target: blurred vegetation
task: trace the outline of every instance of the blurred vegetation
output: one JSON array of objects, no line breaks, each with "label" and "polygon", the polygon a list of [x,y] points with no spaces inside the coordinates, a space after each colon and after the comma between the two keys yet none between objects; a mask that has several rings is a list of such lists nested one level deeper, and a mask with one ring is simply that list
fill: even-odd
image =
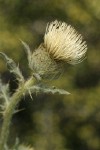
[{"label": "blurred vegetation", "polygon": [[[66,65],[66,71],[62,77],[55,81],[45,82],[65,89],[72,93],[70,95],[66,96],[50,95],[46,94],[40,95],[33,95],[34,99],[33,101],[28,97],[24,98],[19,105],[19,109],[24,108],[26,109],[14,115],[13,120],[11,127],[11,135],[9,140],[9,144],[12,145],[15,141],[15,137],[20,137],[20,142],[24,143],[29,144],[34,147],[34,150],[100,150],[100,0],[44,0],[20,0],[0,0],[0,51],[4,51],[7,55],[13,58],[19,65],[22,70],[25,77],[27,77],[27,64],[26,55],[20,42],[19,39],[21,39],[29,44],[32,50],[33,50],[43,41],[43,37],[45,30],[46,25],[48,21],[52,21],[56,19],[63,21],[75,27],[83,36],[86,41],[87,41],[88,49],[87,57],[85,61],[75,66]],[[9,74],[3,61],[0,58],[0,71],[4,82],[10,82],[11,91],[14,91],[17,86],[17,84],[12,74]],[[2,116],[0,121],[2,124]]]}]

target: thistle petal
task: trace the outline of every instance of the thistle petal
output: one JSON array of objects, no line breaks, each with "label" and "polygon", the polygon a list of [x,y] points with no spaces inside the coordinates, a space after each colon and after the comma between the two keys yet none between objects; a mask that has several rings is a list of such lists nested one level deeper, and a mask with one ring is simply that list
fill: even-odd
[{"label": "thistle petal", "polygon": [[84,60],[87,49],[87,46],[85,41],[83,41],[83,39],[81,35],[77,33],[77,31],[72,27],[64,22],[58,21],[57,20],[53,22],[47,24],[46,30],[44,38],[44,44],[46,48],[46,49],[52,56],[55,60],[61,60],[65,61],[70,64],[75,64],[79,63]]}]

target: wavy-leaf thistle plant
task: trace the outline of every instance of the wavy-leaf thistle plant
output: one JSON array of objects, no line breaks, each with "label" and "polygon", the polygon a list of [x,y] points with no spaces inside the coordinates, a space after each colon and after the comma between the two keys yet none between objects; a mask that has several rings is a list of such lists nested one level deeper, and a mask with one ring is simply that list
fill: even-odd
[{"label": "wavy-leaf thistle plant", "polygon": [[[17,111],[16,108],[17,105],[23,96],[24,95],[29,94],[32,98],[32,93],[49,93],[56,94],[54,93],[63,94],[71,94],[63,89],[59,89],[53,86],[51,87],[47,86],[42,83],[42,79],[53,79],[57,78],[61,74],[63,69],[64,69],[64,64],[67,63],[74,65],[79,63],[83,61],[85,57],[87,49],[87,46],[81,35],[77,33],[77,32],[71,25],[67,25],[65,22],[57,21],[57,20],[47,24],[46,31],[44,37],[44,42],[40,44],[40,46],[32,52],[27,44],[21,40],[26,52],[28,60],[28,65],[31,70],[31,74],[27,80],[24,77],[20,69],[12,59],[2,52],[0,52],[1,57],[4,59],[10,72],[12,72],[16,77],[18,81],[18,87],[14,94],[10,96],[9,88],[9,84],[3,84],[1,80],[0,83],[0,91],[1,107],[3,118],[3,122],[1,131],[0,136],[0,150],[9,150],[9,149],[7,145],[7,141],[9,133],[9,128],[13,114]],[[19,150],[18,145],[17,146],[16,150]],[[11,149],[15,150],[15,147]],[[41,84],[38,83],[41,82]]]}]

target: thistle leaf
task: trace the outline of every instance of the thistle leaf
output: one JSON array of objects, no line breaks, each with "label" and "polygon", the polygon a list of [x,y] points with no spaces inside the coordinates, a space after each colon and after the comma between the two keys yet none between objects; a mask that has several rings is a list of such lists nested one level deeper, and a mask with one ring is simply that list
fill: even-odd
[{"label": "thistle leaf", "polygon": [[9,88],[9,84],[3,84],[1,80],[0,81],[0,97],[1,103],[0,108],[2,111],[3,113],[9,104],[10,95]]},{"label": "thistle leaf", "polygon": [[25,53],[26,52],[29,65],[29,68],[32,69],[32,53],[29,46],[28,45],[28,44],[21,40],[20,40],[25,49]]},{"label": "thistle leaf", "polygon": [[5,54],[6,53],[0,52],[1,57],[2,56],[5,61],[7,65],[7,67],[11,73],[15,74],[19,82],[20,81],[24,81],[24,78],[19,68],[14,61]]},{"label": "thistle leaf", "polygon": [[71,94],[67,91],[62,89],[59,89],[55,87],[51,87],[43,86],[36,85],[30,88],[31,93],[32,92],[39,93],[46,93],[49,94],[47,93],[57,94],[67,95]]},{"label": "thistle leaf", "polygon": [[0,98],[2,98],[6,99],[7,98],[8,99],[10,97],[9,92],[9,84],[3,84],[1,80],[0,81]]},{"label": "thistle leaf", "polygon": [[[28,56],[29,57],[31,56],[31,52],[30,48],[27,43],[23,42],[25,41],[20,40],[25,49],[26,52]],[[28,59],[29,59],[29,58],[28,58]]]}]

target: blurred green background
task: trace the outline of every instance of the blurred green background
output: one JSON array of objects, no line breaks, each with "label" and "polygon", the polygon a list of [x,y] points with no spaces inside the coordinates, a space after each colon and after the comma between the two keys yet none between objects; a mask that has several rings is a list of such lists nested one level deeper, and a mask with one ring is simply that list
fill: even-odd
[{"label": "blurred green background", "polygon": [[[85,61],[75,66],[67,65],[66,63],[66,72],[57,80],[48,82],[48,84],[57,86],[58,88],[62,88],[70,92],[72,94],[67,96],[57,95],[43,94],[37,95],[33,95],[34,100],[32,101],[29,97],[23,98],[19,105],[19,109],[24,108],[24,110],[14,115],[13,120],[11,126],[11,134],[9,140],[9,144],[11,145],[15,142],[15,138],[18,137],[20,138],[20,142],[34,146],[34,150],[100,150],[100,0],[0,0],[0,50],[6,53],[9,57],[13,58],[20,67],[25,77],[28,75],[27,67],[28,69],[26,55],[24,49],[19,40],[20,39],[26,42],[30,45],[31,50],[34,50],[43,40],[45,29],[47,23],[56,19],[63,21],[74,26],[77,31],[82,34],[84,38],[87,42],[88,48],[87,57]],[[12,92],[16,89],[17,85],[13,76],[13,75],[8,72],[5,64],[0,58],[0,71],[4,82],[9,82]],[[1,116],[0,125],[2,122],[2,118]]]}]

